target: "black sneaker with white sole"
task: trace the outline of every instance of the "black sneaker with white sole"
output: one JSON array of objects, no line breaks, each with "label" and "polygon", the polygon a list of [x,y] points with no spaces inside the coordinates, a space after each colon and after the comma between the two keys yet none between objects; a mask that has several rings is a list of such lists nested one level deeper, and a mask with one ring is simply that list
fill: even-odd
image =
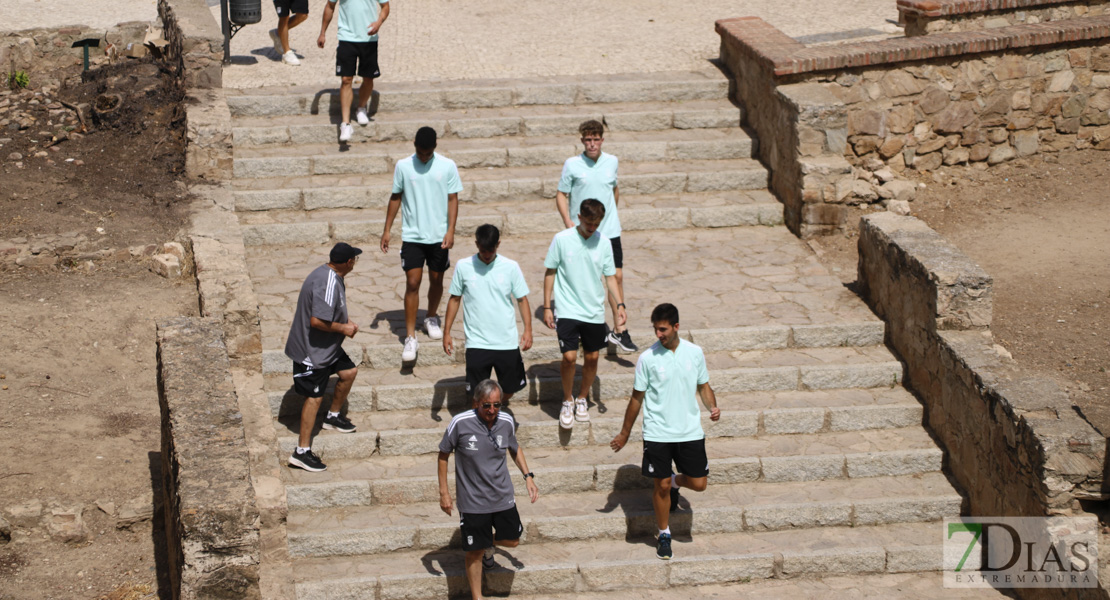
[{"label": "black sneaker with white sole", "polygon": [[659,535],[657,542],[657,557],[664,560],[668,560],[672,558],[671,541],[671,535],[665,533]]},{"label": "black sneaker with white sole", "polygon": [[610,331],[607,336],[607,341],[616,346],[619,351],[626,353],[633,353],[638,351],[638,347],[632,342],[630,335],[626,329],[625,331],[618,334],[614,331]]},{"label": "black sneaker with white sole", "polygon": [[313,472],[318,472],[326,470],[326,465],[321,461],[319,457],[310,450],[303,453],[299,453],[295,450],[289,459],[289,465]]},{"label": "black sneaker with white sole", "polygon": [[333,417],[329,416],[325,418],[322,426],[324,429],[335,430],[344,433],[354,432],[357,428],[352,422],[342,415],[337,415]]}]

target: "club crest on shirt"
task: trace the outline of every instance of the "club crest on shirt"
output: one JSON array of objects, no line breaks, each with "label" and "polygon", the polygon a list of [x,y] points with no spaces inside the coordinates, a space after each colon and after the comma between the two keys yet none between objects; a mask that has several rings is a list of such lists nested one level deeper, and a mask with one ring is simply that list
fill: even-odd
[{"label": "club crest on shirt", "polygon": [[500,448],[502,447],[502,435],[498,435],[496,438],[497,443],[497,447]]},{"label": "club crest on shirt", "polygon": [[477,449],[476,445],[477,441],[476,436],[472,435],[467,441],[467,446],[464,446],[466,450],[476,451]]}]

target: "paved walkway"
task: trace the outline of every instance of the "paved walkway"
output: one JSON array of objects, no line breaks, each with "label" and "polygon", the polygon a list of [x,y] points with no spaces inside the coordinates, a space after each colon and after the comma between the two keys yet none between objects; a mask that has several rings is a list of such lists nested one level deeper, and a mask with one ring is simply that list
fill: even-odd
[{"label": "paved walkway", "polygon": [[152,21],[157,19],[157,0],[0,0],[0,13],[5,17],[0,23],[0,32],[15,31],[37,28],[53,28],[74,25],[82,25],[97,29],[108,29],[121,22],[130,21]]},{"label": "paved walkway", "polygon": [[[717,19],[750,15],[762,17],[788,34],[809,43],[856,39],[897,32],[895,0],[865,0],[837,5],[834,11],[821,0],[799,0],[785,4],[776,0],[701,0],[679,6],[660,0],[570,0],[563,2],[520,2],[516,0],[476,0],[465,4],[440,0],[404,0],[395,7],[384,27],[380,51],[382,82],[498,78],[696,70],[712,68],[709,60],[718,57],[719,39],[713,28]],[[323,2],[314,2],[309,20],[291,32],[291,44],[304,58],[300,67],[282,65],[268,37],[268,30],[276,25],[276,17],[264,6],[263,23],[244,28],[232,41],[233,64],[225,70],[224,86],[235,88],[289,85],[337,85],[334,73],[335,26],[333,21],[325,49],[316,48]]]}]

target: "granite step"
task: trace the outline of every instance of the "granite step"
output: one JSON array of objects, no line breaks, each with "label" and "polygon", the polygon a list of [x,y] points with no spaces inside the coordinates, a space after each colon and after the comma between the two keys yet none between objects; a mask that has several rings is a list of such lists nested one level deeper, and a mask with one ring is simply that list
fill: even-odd
[{"label": "granite step", "polygon": [[[738,438],[711,438],[707,444],[712,484],[766,483],[911,475],[940,471],[943,455],[931,438],[921,427],[890,427],[882,429],[809,433],[772,433],[776,424],[768,419],[769,427],[762,428],[757,436]],[[327,471],[313,473],[293,468],[282,468],[289,509],[310,509],[349,506],[401,504],[438,501],[438,485],[434,457],[427,451],[423,454],[395,455],[378,454],[368,459],[327,458]],[[537,482],[545,495],[650,488],[652,483],[640,474],[641,443],[633,441],[618,455],[605,445],[554,447],[521,442],[531,470],[537,474]],[[514,477],[517,497],[527,494],[523,482]],[[448,475],[453,490],[453,466]],[[430,446],[434,453],[438,438]],[[285,452],[278,458],[284,462]]]},{"label": "granite step", "polygon": [[[372,107],[381,118],[390,113],[539,105],[588,105],[636,102],[679,102],[728,98],[729,81],[720,71],[703,71],[568,77],[555,81],[549,78],[401,83],[397,82],[383,83],[376,86]],[[228,90],[227,101],[232,117],[280,116],[339,112],[338,89],[321,90],[311,87],[284,87]]]},{"label": "granite step", "polygon": [[[413,155],[412,141],[395,141],[341,148],[334,144],[301,144],[294,146],[274,146],[256,149],[235,149],[234,177],[238,179],[322,175],[359,175],[392,174],[396,162]],[[615,134],[605,143],[605,151],[617,156],[622,164],[679,160],[723,160],[753,158],[754,142],[741,128],[725,129],[666,130]],[[567,158],[583,152],[577,135],[488,138],[452,140],[439,144],[436,152],[455,161],[459,169],[518,167],[548,167],[558,171]]]},{"label": "granite step", "polygon": [[[582,122],[591,119],[603,122],[611,134],[638,131],[735,128],[740,126],[742,110],[724,98],[719,99],[673,102],[633,102],[586,106],[568,105],[546,105],[398,112],[371,114],[370,125],[355,127],[350,144],[393,141],[405,141],[411,144],[419,127],[430,126],[437,130],[439,140],[448,140],[513,136],[529,137],[575,133]],[[308,114],[273,117],[239,117],[232,123],[235,149],[304,144],[336,144],[340,119],[337,110],[326,117]]]},{"label": "granite step", "polygon": [[[885,326],[881,320],[875,319],[848,322],[796,325],[772,325],[714,329],[680,330],[681,338],[699,345],[705,352],[761,351],[792,348],[823,348],[876,346],[883,343]],[[396,342],[363,344],[348,339],[344,344],[344,349],[356,364],[371,369],[388,369],[402,366],[401,360],[403,324],[396,332]],[[422,340],[416,359],[409,367],[465,364],[465,338],[462,319],[458,319],[452,328],[455,350],[450,356],[443,352],[441,342],[427,339]],[[534,362],[560,360],[561,352],[554,332],[534,321],[532,349],[522,352],[526,365]],[[292,373],[292,365],[282,348],[263,349],[263,373]],[[650,330],[629,328],[630,337],[642,350],[649,347],[657,340]],[[611,345],[606,354],[607,359],[634,361],[636,354],[617,354]]]},{"label": "granite step", "polygon": [[[706,585],[742,582],[750,590],[764,584],[816,576],[851,575],[856,585],[864,586],[869,575],[939,572],[943,558],[940,527],[937,523],[897,523],[884,525],[730,533],[709,533],[674,537],[674,559],[662,562],[655,557],[651,539],[568,541],[553,543],[524,542],[516,549],[498,549],[495,559],[499,568],[483,576],[488,593],[533,598],[527,594],[561,594],[550,599],[595,598],[606,591],[621,590],[620,596],[608,595],[601,597],[626,600],[630,593],[667,592],[667,597],[702,597]],[[298,600],[348,599],[353,600],[416,600],[469,596],[461,550],[403,550],[387,554],[352,557],[304,558],[293,561]],[[934,598],[968,598],[981,596],[958,594],[966,590],[945,590]],[[837,590],[820,597],[837,597]],[[939,574],[934,584],[940,590]],[[792,597],[755,595],[750,597]]]},{"label": "granite step", "polygon": [[[929,522],[959,515],[963,500],[941,472],[920,475],[776,483],[712,485],[705,493],[686,492],[678,510],[671,517],[671,528],[676,536],[847,526],[853,527],[914,522]],[[287,524],[289,553],[294,557],[346,556],[459,547],[458,519],[444,514],[436,501],[401,505],[348,507],[289,512]],[[522,543],[650,537],[656,532],[650,494],[642,490],[614,490],[545,496],[535,504],[519,504],[525,531]]]}]

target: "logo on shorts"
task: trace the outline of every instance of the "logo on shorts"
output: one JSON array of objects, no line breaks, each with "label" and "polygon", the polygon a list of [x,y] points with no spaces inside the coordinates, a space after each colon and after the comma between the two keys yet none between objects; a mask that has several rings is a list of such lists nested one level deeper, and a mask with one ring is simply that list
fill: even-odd
[{"label": "logo on shorts", "polygon": [[319,386],[315,386],[317,387],[314,387],[314,393],[319,393],[320,389]]},{"label": "logo on shorts", "polygon": [[649,464],[648,468],[648,472],[650,473],[654,473],[654,470],[653,465]]},{"label": "logo on shorts", "polygon": [[467,545],[468,545],[472,546],[474,542],[473,540],[473,536],[467,536]]},{"label": "logo on shorts", "polygon": [[336,67],[336,73],[338,76],[341,72],[341,68],[338,64]]},{"label": "logo on shorts", "polygon": [[469,450],[476,451],[477,449],[476,444],[477,440],[476,436],[473,435],[467,440],[468,444],[464,449]]},{"label": "logo on shorts", "polygon": [[526,379],[524,378],[522,378],[520,382],[521,387],[526,385]]}]

